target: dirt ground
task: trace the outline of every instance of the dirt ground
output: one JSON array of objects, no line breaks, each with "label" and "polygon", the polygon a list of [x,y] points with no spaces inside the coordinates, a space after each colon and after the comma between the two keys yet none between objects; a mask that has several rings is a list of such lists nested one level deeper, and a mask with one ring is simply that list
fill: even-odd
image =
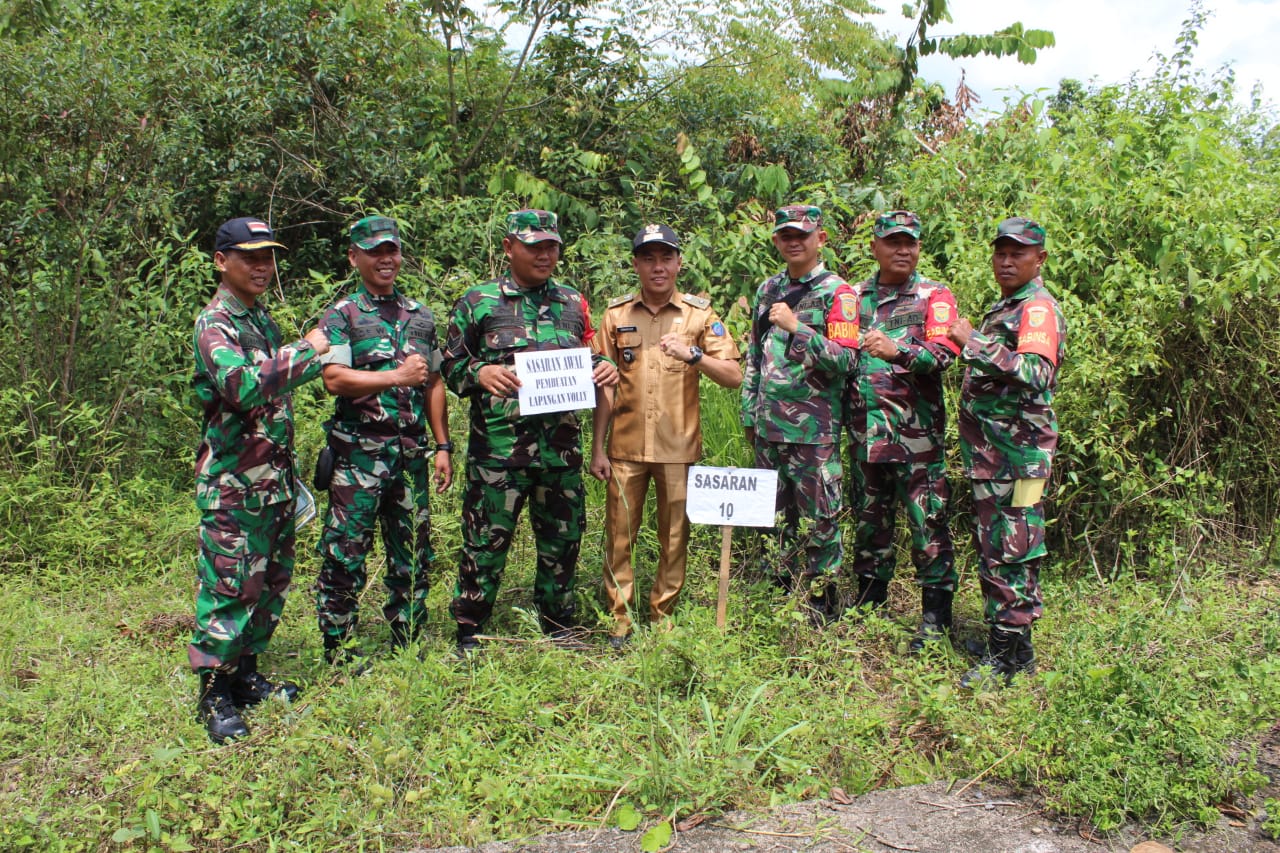
[{"label": "dirt ground", "polygon": [[[674,835],[666,849],[678,853],[706,853],[810,851],[817,853],[893,853],[904,850],[919,853],[1122,853],[1163,853],[1169,849],[1189,853],[1280,853],[1280,844],[1265,837],[1260,829],[1266,798],[1280,798],[1280,722],[1261,742],[1258,769],[1272,781],[1246,803],[1224,805],[1218,825],[1207,831],[1185,834],[1178,838],[1151,838],[1137,825],[1105,836],[1092,832],[1087,826],[1054,818],[1042,812],[1033,799],[996,785],[936,782],[928,785],[873,792],[852,800],[833,791],[833,799],[811,801],[757,813],[737,812],[714,817]],[[417,849],[411,853],[631,853],[640,850],[642,832],[599,829],[489,843],[476,848]]]}]

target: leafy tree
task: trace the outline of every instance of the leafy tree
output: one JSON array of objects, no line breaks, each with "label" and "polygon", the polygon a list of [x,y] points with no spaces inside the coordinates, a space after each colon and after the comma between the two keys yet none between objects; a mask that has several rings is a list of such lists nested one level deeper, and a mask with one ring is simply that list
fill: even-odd
[{"label": "leafy tree", "polygon": [[1082,543],[1104,572],[1130,565],[1165,566],[1187,559],[1207,542],[1266,537],[1276,516],[1280,465],[1264,448],[1275,446],[1280,387],[1271,368],[1280,355],[1265,326],[1280,308],[1274,212],[1280,200],[1276,158],[1255,148],[1258,118],[1231,107],[1228,79],[1194,74],[1176,58],[1151,80],[1089,91],[1067,88],[1072,107],[1051,113],[1038,101],[1025,102],[1012,113],[951,142],[935,157],[922,158],[893,171],[906,203],[930,213],[924,248],[954,280],[964,310],[977,314],[995,296],[986,267],[986,235],[1003,215],[1026,214],[1046,223],[1051,240],[1046,280],[1063,299],[1071,331],[1060,399],[1063,432],[1058,537]]},{"label": "leafy tree", "polygon": [[[1043,219],[1053,235],[1050,281],[1063,295],[1075,331],[1063,392],[1064,457],[1057,536],[1085,542],[1107,566],[1188,554],[1200,537],[1264,535],[1276,513],[1275,465],[1273,349],[1262,319],[1275,314],[1276,123],[1264,110],[1232,107],[1230,73],[1198,76],[1189,69],[1203,12],[1194,9],[1174,52],[1152,80],[1093,90],[1066,81],[1050,106],[1029,99],[982,128],[968,125],[964,89],[950,102],[938,87],[915,79],[912,53],[985,51],[1029,60],[1048,37],[1017,27],[985,37],[938,34],[949,13],[941,1],[908,6],[917,25],[906,46],[894,45],[867,27],[859,2],[673,12],[660,5],[619,11],[587,3],[509,4],[477,14],[457,5],[285,0],[267,8],[214,0],[197,17],[175,0],[107,1],[29,17],[0,31],[0,64],[11,84],[0,91],[0,218],[1,384],[9,404],[0,427],[0,466],[19,471],[38,461],[88,487],[102,472],[141,471],[185,478],[192,413],[186,401],[190,315],[211,291],[207,237],[225,217],[252,212],[273,218],[290,246],[277,311],[292,332],[311,320],[348,274],[342,254],[344,224],[372,210],[402,219],[409,244],[408,277],[442,312],[466,284],[501,269],[497,238],[504,210],[527,203],[561,211],[570,243],[563,271],[598,301],[629,286],[626,236],[645,220],[664,218],[687,235],[686,286],[712,295],[735,326],[743,299],[777,264],[768,246],[769,210],[789,198],[810,198],[826,207],[835,236],[827,260],[855,276],[870,268],[864,250],[870,211],[903,203],[927,213],[924,266],[954,282],[968,312],[991,300],[985,237],[991,223],[1014,210]],[[508,52],[504,33],[532,24],[527,42]],[[665,12],[678,32],[652,29]]]}]

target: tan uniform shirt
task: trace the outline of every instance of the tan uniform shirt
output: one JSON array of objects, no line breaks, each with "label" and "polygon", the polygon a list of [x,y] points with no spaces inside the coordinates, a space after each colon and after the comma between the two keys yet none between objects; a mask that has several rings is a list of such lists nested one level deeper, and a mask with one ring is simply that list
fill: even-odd
[{"label": "tan uniform shirt", "polygon": [[659,340],[669,332],[678,332],[684,345],[701,347],[707,357],[738,360],[738,347],[705,298],[677,293],[655,314],[644,305],[638,293],[614,299],[605,311],[600,330],[592,342],[595,351],[613,360],[620,372],[607,451],[610,458],[640,462],[693,463],[702,455],[698,389],[699,369],[660,351]]}]

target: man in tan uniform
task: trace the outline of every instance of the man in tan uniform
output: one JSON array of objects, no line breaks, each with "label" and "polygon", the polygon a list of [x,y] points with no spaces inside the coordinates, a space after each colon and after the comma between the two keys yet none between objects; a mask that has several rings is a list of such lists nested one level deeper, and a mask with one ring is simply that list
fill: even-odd
[{"label": "man in tan uniform", "polygon": [[651,479],[656,484],[659,562],[650,597],[649,615],[652,622],[671,616],[685,579],[689,523],[685,513],[687,469],[702,456],[698,380],[704,374],[719,385],[734,389],[743,382],[737,347],[706,299],[680,293],[675,289],[681,261],[678,236],[666,225],[650,224],[639,230],[633,241],[633,265],[641,281],[641,292],[617,298],[609,304],[592,347],[616,363],[621,377],[615,396],[600,403],[611,408],[612,418],[606,451],[604,430],[594,434],[590,474],[608,483],[606,509],[606,544],[603,583],[607,605],[615,620],[609,643],[620,650],[631,632],[635,593],[632,553]]}]

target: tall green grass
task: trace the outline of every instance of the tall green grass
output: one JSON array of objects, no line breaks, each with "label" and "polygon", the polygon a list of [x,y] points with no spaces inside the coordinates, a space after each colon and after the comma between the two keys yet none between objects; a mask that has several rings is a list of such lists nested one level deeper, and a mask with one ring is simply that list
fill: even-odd
[{"label": "tall green grass", "polygon": [[[1062,579],[1060,560],[1045,573],[1048,613],[1036,632],[1042,675],[997,694],[965,695],[954,686],[969,662],[950,652],[914,657],[904,653],[916,604],[906,584],[896,587],[887,617],[851,618],[820,634],[764,585],[735,576],[726,632],[714,628],[718,538],[713,530],[695,530],[688,585],[674,626],[641,631],[628,654],[613,654],[598,633],[596,651],[583,654],[554,649],[539,637],[529,607],[533,554],[526,540],[514,549],[492,630],[501,637],[474,666],[454,661],[447,610],[457,536],[443,535],[427,636],[419,653],[388,657],[376,581],[365,595],[360,640],[378,658],[374,671],[358,679],[335,673],[322,663],[308,590],[315,573],[312,526],[301,543],[297,584],[265,666],[304,683],[304,699],[294,706],[270,705],[249,715],[253,735],[241,744],[216,749],[192,716],[195,682],[185,663],[193,542],[187,535],[160,536],[132,570],[7,572],[0,605],[11,616],[0,629],[0,839],[3,849],[272,849],[288,842],[302,849],[361,849],[414,844],[467,844],[642,818],[642,826],[697,812],[761,806],[825,795],[836,785],[850,793],[981,773],[1038,791],[1054,807],[1106,829],[1134,817],[1164,829],[1214,818],[1214,804],[1261,784],[1251,762],[1254,737],[1280,714],[1280,633],[1274,612],[1276,578],[1205,571],[1191,584],[1133,580],[1106,585]],[[591,612],[600,557],[595,537],[587,537],[579,586],[584,610]],[[131,521],[144,525],[154,506],[187,507],[189,495],[156,488]],[[970,573],[960,594],[960,630],[975,629],[979,597]],[[121,524],[108,516],[86,522],[86,546],[103,550],[103,529]],[[175,515],[176,530],[194,524],[194,512]],[[652,560],[640,563],[642,590],[651,575]]]},{"label": "tall green grass", "polygon": [[[193,715],[196,684],[186,666],[196,516],[187,487],[101,470],[77,482],[58,477],[54,464],[34,455],[0,479],[0,506],[25,527],[8,529],[0,593],[0,755],[0,849],[65,850],[373,849],[393,846],[467,844],[605,824],[660,828],[674,816],[795,801],[843,788],[847,793],[978,774],[1029,788],[1057,809],[1108,829],[1135,818],[1163,831],[1215,818],[1215,804],[1258,788],[1252,753],[1257,734],[1280,715],[1280,628],[1276,616],[1277,570],[1190,560],[1153,581],[1136,576],[1100,581],[1070,554],[1053,554],[1044,572],[1048,613],[1035,634],[1043,672],[1000,693],[969,695],[954,686],[970,662],[949,650],[911,657],[905,651],[918,607],[911,584],[898,583],[885,616],[850,617],[821,633],[767,585],[734,569],[727,631],[714,627],[719,532],[694,526],[688,580],[674,624],[640,631],[627,654],[608,651],[596,597],[601,562],[602,486],[592,485],[579,579],[580,609],[597,627],[593,652],[569,653],[542,640],[530,609],[534,548],[525,524],[513,546],[486,654],[470,666],[454,660],[448,609],[459,542],[459,489],[434,501],[437,552],[427,635],[416,654],[388,655],[388,630],[379,618],[381,555],[373,555],[359,639],[378,664],[356,679],[323,664],[309,590],[316,573],[314,524],[300,538],[295,586],[265,667],[304,684],[304,698],[292,707],[273,704],[250,713],[251,738],[234,746],[212,747]],[[708,462],[749,466],[733,392],[707,387],[703,397]],[[324,397],[306,392],[298,397],[300,456],[306,465],[318,444]],[[961,544],[960,632],[979,631],[979,598],[968,547]],[[653,576],[654,546],[642,535],[637,562],[642,596]],[[462,408],[454,405],[454,436],[463,436]]]}]

